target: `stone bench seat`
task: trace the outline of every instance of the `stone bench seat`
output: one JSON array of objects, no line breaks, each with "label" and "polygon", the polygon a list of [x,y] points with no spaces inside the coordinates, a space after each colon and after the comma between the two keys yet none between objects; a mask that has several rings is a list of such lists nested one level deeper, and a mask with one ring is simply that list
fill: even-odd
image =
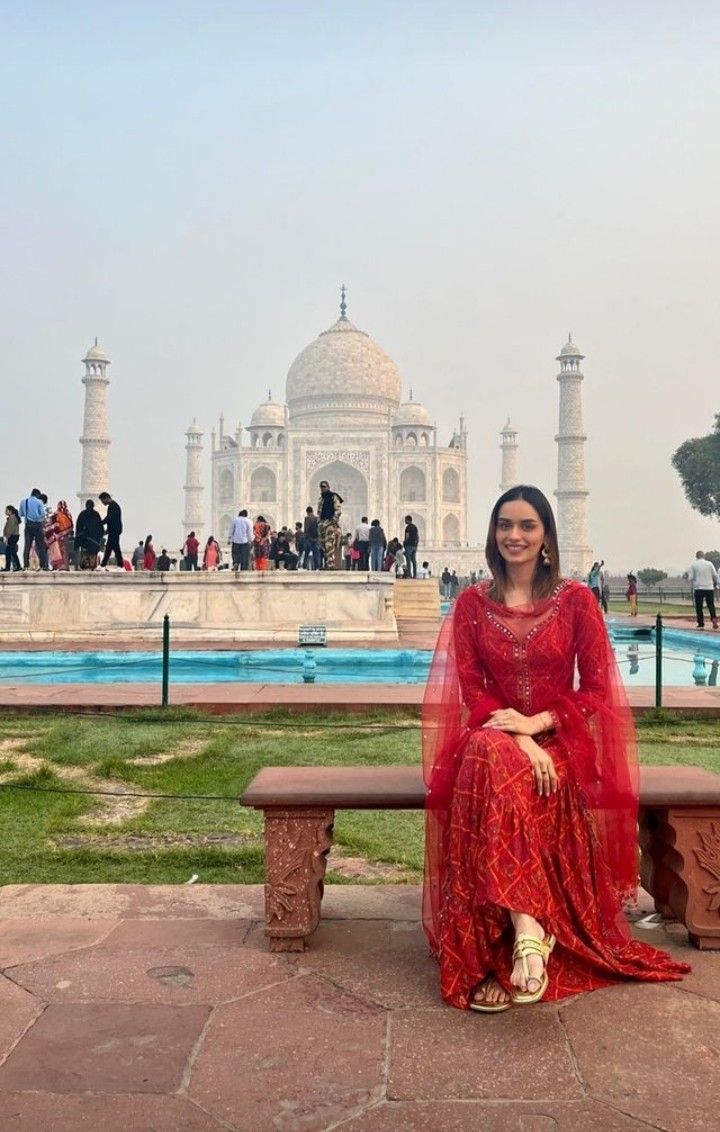
[{"label": "stone bench seat", "polygon": [[[424,809],[425,789],[420,766],[414,766],[266,767],[256,775],[241,798],[241,804],[263,811],[265,823],[266,875],[265,898],[265,931],[272,951],[302,951],[319,922],[327,856],[331,847],[336,809]],[[692,942],[698,947],[720,949],[720,776],[696,767],[683,766],[641,767],[639,827],[640,873],[643,886],[653,896],[657,910],[685,924]]]}]

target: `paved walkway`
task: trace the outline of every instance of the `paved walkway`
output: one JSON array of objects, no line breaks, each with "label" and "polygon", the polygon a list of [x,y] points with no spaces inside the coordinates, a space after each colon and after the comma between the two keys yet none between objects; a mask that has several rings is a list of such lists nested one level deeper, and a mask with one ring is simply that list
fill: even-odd
[{"label": "paved walkway", "polygon": [[693,962],[695,971],[680,985],[626,984],[556,1004],[519,1008],[493,1018],[452,1010],[438,1000],[437,975],[418,924],[419,892],[412,886],[328,886],[322,925],[302,956],[270,955],[261,928],[262,889],[258,886],[8,886],[0,893],[0,1127],[5,1132],[291,1132],[542,1132],[641,1132],[650,1128],[678,1132],[716,1129],[720,1098],[720,953],[694,952],[677,925],[636,933]]}]

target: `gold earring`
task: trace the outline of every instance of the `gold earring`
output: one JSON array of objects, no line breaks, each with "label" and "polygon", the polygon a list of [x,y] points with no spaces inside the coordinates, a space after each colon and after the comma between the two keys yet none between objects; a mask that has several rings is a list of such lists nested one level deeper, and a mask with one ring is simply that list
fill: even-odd
[{"label": "gold earring", "polygon": [[542,563],[545,568],[550,567],[551,563],[549,553],[547,547],[543,544],[541,551],[541,555]]}]

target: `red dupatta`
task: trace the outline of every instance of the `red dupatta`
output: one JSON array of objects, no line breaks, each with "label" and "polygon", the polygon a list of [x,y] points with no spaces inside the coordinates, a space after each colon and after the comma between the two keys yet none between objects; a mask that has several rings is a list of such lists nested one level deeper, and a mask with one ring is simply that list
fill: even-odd
[{"label": "red dupatta", "polygon": [[597,893],[605,922],[616,924],[621,898],[633,897],[637,886],[637,812],[639,775],[633,719],[601,613],[592,592],[578,582],[562,582],[548,599],[512,610],[490,599],[487,583],[472,587],[462,593],[441,631],[430,670],[423,704],[422,723],[424,776],[427,789],[425,880],[423,899],[423,922],[432,948],[436,950],[443,881],[444,835],[448,828],[454,783],[469,736],[498,708],[512,707],[526,715],[551,710],[559,724],[548,745],[560,742],[568,752],[615,886]]}]

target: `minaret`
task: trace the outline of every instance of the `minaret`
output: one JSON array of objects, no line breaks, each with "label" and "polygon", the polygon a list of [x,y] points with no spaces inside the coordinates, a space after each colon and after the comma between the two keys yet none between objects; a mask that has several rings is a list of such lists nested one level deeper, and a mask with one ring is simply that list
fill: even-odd
[{"label": "minaret", "polygon": [[560,371],[556,378],[560,384],[558,433],[555,438],[558,444],[557,521],[562,573],[570,577],[583,577],[588,570],[592,554],[587,535],[586,503],[588,492],[585,486],[584,447],[587,438],[583,431],[581,389],[583,379],[580,364],[584,357],[570,336],[557,358],[560,363]]},{"label": "minaret", "polygon": [[194,418],[186,433],[187,442],[186,447],[187,457],[186,461],[185,502],[185,513],[183,521],[185,539],[193,530],[202,543],[201,535],[204,525],[204,505],[203,469],[202,465],[203,453],[203,435]]},{"label": "minaret", "polygon": [[512,427],[509,416],[501,432],[501,444],[502,460],[500,490],[503,493],[519,483],[518,470],[518,454],[517,431]]},{"label": "minaret", "polygon": [[79,440],[82,447],[81,482],[78,496],[82,507],[89,498],[97,503],[99,492],[109,490],[108,469],[108,450],[110,443],[107,422],[107,387],[110,381],[105,372],[110,360],[100,348],[96,336],[94,344],[83,359],[85,366],[85,374],[82,380],[85,387],[83,434]]}]

